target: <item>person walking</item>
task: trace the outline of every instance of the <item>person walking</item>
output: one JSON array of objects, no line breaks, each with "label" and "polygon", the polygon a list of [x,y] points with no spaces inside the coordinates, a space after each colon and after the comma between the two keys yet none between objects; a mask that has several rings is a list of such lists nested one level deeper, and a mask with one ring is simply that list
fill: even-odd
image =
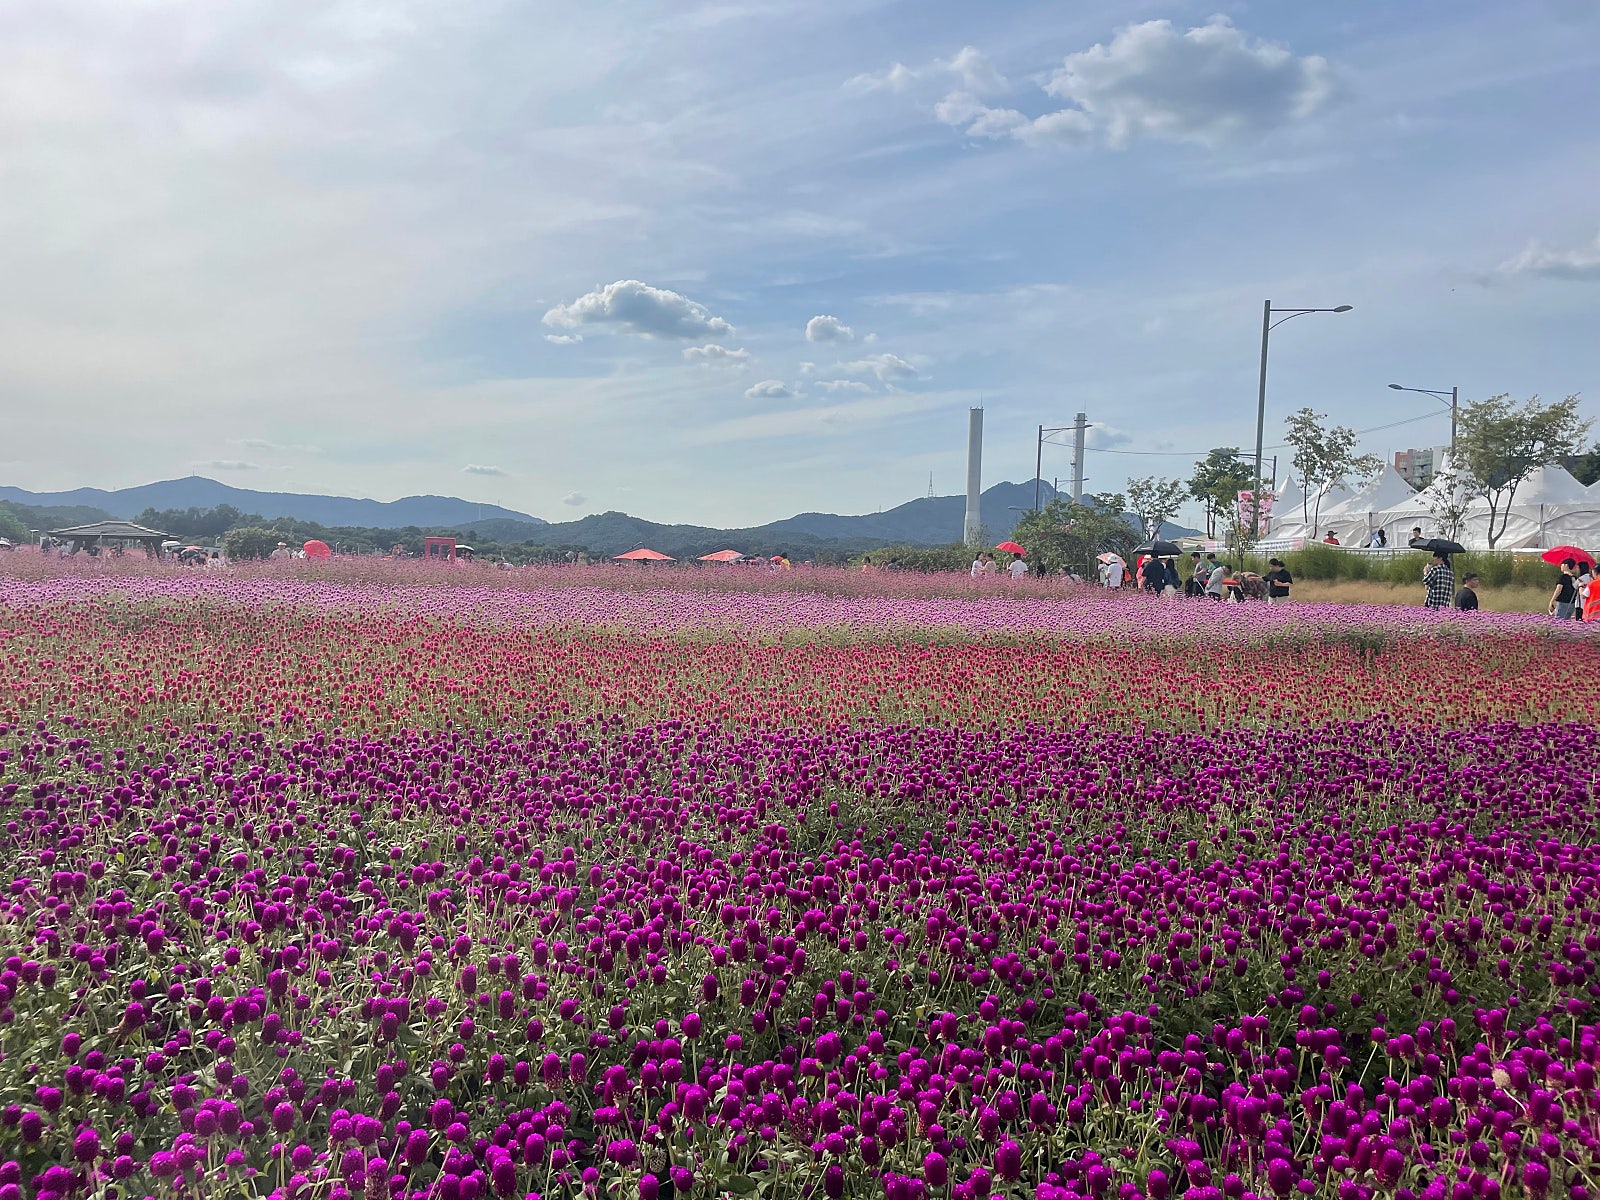
[{"label": "person walking", "polygon": [[1463,577],[1461,589],[1456,593],[1454,601],[1454,608],[1459,611],[1479,611],[1479,599],[1476,590],[1480,581],[1478,575],[1474,573],[1469,573]]},{"label": "person walking", "polygon": [[1422,579],[1426,588],[1424,606],[1430,609],[1442,609],[1450,607],[1453,603],[1455,594],[1455,581],[1453,569],[1447,556],[1434,552],[1429,565],[1424,570]]},{"label": "person walking", "polygon": [[1576,561],[1569,556],[1560,563],[1557,583],[1548,605],[1549,614],[1559,620],[1567,620],[1572,619],[1577,601]]}]

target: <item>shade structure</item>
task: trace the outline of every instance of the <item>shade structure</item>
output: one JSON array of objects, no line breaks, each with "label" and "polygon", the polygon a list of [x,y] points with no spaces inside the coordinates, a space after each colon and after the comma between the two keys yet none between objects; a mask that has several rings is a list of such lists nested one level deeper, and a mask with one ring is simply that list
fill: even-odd
[{"label": "shade structure", "polygon": [[699,556],[698,561],[725,563],[729,563],[745,559],[745,555],[733,549],[727,549]]},{"label": "shade structure", "polygon": [[640,561],[665,562],[676,561],[672,557],[648,548],[641,548],[622,554],[614,556],[616,561]]}]

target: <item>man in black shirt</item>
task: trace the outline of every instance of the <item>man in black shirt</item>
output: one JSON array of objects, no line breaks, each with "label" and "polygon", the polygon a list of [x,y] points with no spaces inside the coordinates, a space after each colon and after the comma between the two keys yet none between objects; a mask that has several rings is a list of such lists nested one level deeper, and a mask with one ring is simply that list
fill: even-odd
[{"label": "man in black shirt", "polygon": [[1475,611],[1479,609],[1479,603],[1476,591],[1480,577],[1476,574],[1468,574],[1463,579],[1461,588],[1454,597],[1454,609],[1462,611]]},{"label": "man in black shirt", "polygon": [[1289,599],[1291,586],[1293,582],[1291,574],[1284,563],[1275,557],[1269,560],[1270,569],[1265,578],[1268,588],[1268,603],[1278,604]]}]

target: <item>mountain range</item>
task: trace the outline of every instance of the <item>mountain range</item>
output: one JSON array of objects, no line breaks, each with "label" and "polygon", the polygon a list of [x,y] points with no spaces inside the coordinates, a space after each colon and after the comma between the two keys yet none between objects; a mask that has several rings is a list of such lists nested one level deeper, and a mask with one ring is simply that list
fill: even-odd
[{"label": "mountain range", "polygon": [[[682,559],[730,547],[754,554],[782,550],[799,555],[821,550],[852,554],[889,546],[944,546],[961,540],[965,509],[964,496],[924,497],[878,513],[849,516],[811,511],[756,527],[729,529],[654,522],[617,511],[555,524],[493,505],[479,505],[452,497],[419,496],[388,502],[286,493],[253,492],[197,477],[113,491],[85,488],[69,492],[35,493],[12,487],[0,487],[0,500],[73,513],[83,522],[103,516],[131,519],[147,509],[209,508],[222,503],[270,518],[285,517],[331,526],[396,529],[408,526],[500,542],[582,547],[594,554],[609,556],[645,546]],[[1049,483],[996,483],[981,495],[980,516],[992,542],[1004,538],[1036,501],[1047,503],[1056,495]],[[1176,537],[1196,532],[1170,523],[1163,527],[1163,536]]]},{"label": "mountain range", "polygon": [[390,502],[331,496],[240,489],[205,477],[193,476],[110,491],[94,488],[81,488],[66,492],[36,493],[0,485],[0,499],[37,507],[88,507],[127,521],[148,508],[163,509],[212,508],[226,503],[243,512],[308,521],[328,526],[383,528],[418,527],[449,527],[484,518],[504,519],[530,525],[544,525],[542,519],[500,506],[435,495],[411,496]]}]

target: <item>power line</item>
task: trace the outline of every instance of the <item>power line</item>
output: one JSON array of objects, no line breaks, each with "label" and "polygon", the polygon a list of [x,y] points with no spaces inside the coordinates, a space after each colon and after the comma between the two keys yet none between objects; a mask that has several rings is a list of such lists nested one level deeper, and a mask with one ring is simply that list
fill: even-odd
[{"label": "power line", "polygon": [[[1085,446],[1086,451],[1139,457],[1162,456],[1201,458],[1210,453],[1210,449],[1203,451],[1153,451],[1104,448]],[[1411,417],[1377,426],[1354,431],[1358,436],[1386,430],[1436,417],[1437,413],[1424,413]],[[1285,449],[1290,447],[1287,442],[1267,446],[1263,449]]]}]

